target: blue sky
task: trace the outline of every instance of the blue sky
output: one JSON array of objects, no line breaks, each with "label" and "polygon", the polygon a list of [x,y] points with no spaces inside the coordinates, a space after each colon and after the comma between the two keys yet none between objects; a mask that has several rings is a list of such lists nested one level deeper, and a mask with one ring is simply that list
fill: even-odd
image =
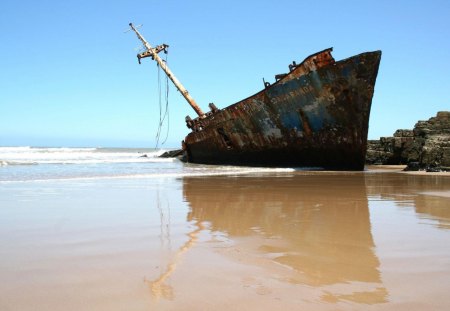
[{"label": "blue sky", "polygon": [[[137,64],[136,55],[139,42],[133,32],[124,33],[130,22],[144,25],[139,29],[153,46],[163,43],[169,44],[168,64],[203,109],[207,110],[208,102],[214,102],[219,107],[225,107],[260,90],[263,85],[262,78],[272,82],[275,74],[285,72],[293,60],[300,61],[310,54],[334,46],[333,55],[337,61],[365,51],[382,50],[383,54],[373,102],[369,132],[370,139],[391,135],[397,128],[412,128],[417,120],[428,119],[441,110],[450,110],[450,1],[386,1],[303,1],[299,0],[257,1],[232,0],[226,1],[185,1],[167,0],[115,1],[75,0],[55,1],[1,0],[0,8],[0,146],[85,146],[154,147],[159,118],[158,71],[151,59],[144,59],[142,65]],[[170,87],[170,128],[167,147],[177,147],[188,131],[183,117],[195,114],[176,90]]]}]

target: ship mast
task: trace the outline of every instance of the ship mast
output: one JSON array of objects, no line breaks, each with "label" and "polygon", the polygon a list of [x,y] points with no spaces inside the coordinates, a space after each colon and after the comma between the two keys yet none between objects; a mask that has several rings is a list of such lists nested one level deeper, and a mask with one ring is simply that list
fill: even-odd
[{"label": "ship mast", "polygon": [[191,97],[189,93],[174,75],[168,67],[166,63],[158,56],[158,53],[164,50],[165,51],[168,46],[164,44],[153,48],[137,30],[131,22],[129,25],[136,34],[140,41],[145,45],[146,51],[137,55],[139,62],[141,58],[149,57],[151,56],[163,70],[183,96],[198,115],[200,117],[205,117],[203,112],[192,97]]}]

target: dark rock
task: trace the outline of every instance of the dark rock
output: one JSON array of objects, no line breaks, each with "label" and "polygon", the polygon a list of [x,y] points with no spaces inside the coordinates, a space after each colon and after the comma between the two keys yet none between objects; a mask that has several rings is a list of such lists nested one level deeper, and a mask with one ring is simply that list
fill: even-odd
[{"label": "dark rock", "polygon": [[161,155],[158,157],[163,158],[173,158],[182,157],[184,153],[182,149],[178,149],[176,150],[172,150],[165,152]]},{"label": "dark rock", "polygon": [[420,170],[420,166],[419,162],[409,162],[407,166],[404,170],[407,171],[418,171]]}]

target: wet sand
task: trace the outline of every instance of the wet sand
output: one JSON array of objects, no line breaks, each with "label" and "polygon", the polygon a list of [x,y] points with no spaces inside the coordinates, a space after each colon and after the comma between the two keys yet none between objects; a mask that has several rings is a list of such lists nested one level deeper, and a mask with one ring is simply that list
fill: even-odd
[{"label": "wet sand", "polygon": [[31,182],[2,184],[0,190],[0,310],[409,310],[450,310],[450,177],[446,175],[414,175],[402,173],[396,168],[372,169],[365,172],[299,172],[254,176],[231,176],[139,179]]}]

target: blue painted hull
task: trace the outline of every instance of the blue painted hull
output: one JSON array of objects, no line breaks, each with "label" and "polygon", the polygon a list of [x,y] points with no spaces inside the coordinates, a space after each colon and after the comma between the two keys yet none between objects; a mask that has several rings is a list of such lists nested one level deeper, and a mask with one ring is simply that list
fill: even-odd
[{"label": "blue painted hull", "polygon": [[289,167],[322,167],[328,169],[339,169],[362,170],[364,167],[369,119],[374,87],[381,57],[381,51],[365,53],[337,62],[331,57],[331,49],[311,55],[278,81],[252,96],[226,108],[208,113],[205,118],[193,120],[188,126],[193,130],[185,139],[183,143],[187,161],[194,163]]}]

